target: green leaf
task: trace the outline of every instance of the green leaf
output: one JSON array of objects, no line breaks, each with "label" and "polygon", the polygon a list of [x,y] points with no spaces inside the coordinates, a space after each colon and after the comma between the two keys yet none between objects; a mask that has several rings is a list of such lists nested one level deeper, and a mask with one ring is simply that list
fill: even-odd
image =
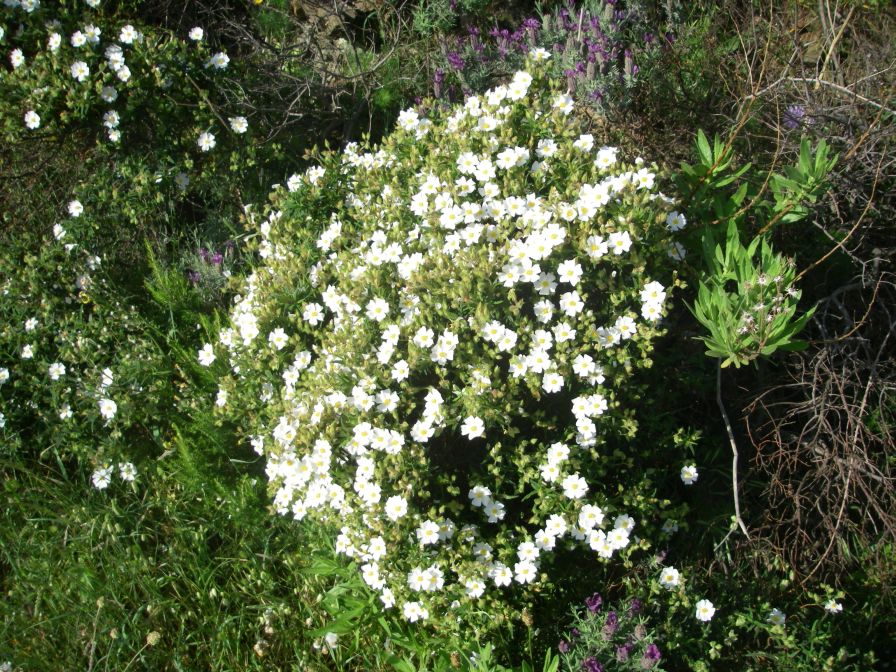
[{"label": "green leaf", "polygon": [[711,166],[713,162],[712,152],[705,134],[702,129],[698,129],[696,142],[699,155],[704,165]]}]

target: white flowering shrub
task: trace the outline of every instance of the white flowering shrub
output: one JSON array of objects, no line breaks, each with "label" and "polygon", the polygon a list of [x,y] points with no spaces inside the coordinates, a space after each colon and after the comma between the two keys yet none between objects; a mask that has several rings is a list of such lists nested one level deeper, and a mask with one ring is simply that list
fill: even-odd
[{"label": "white flowering shrub", "polygon": [[672,200],[660,194],[658,168],[622,155],[581,130],[568,95],[550,91],[534,63],[531,70],[459,107],[426,115],[415,109],[401,113],[396,131],[374,150],[351,145],[278,191],[260,226],[258,248],[262,261],[232,310],[232,324],[197,354],[200,361],[220,373],[220,411],[237,422],[265,460],[275,511],[298,521],[312,519],[331,527],[336,551],[354,562],[383,607],[409,622],[428,621],[450,629],[460,622],[486,624],[507,614],[550,580],[559,551],[592,563],[610,562],[650,543],[641,536],[657,519],[647,499],[620,493],[619,454],[632,430],[623,399],[633,369],[647,366],[674,273],[668,253]]},{"label": "white flowering shrub", "polygon": [[[93,470],[93,486],[103,489],[113,480],[133,481],[138,471],[132,462],[156,448],[152,435],[164,415],[173,409],[170,375],[142,316],[109,285],[101,258],[79,245],[67,229],[71,219],[54,227],[55,238],[41,240],[39,253],[28,252],[6,241],[0,241],[0,455],[67,463],[73,459]],[[68,206],[73,218],[81,213],[81,203],[73,200]],[[37,241],[19,241],[24,249],[38,247]]]}]

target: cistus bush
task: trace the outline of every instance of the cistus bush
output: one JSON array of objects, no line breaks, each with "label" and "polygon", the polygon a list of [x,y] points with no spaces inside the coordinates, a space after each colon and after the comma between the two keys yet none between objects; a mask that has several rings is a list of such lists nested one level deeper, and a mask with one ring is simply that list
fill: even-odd
[{"label": "cistus bush", "polygon": [[116,462],[128,465],[153,445],[152,431],[161,416],[173,407],[167,373],[142,316],[108,283],[103,260],[76,243],[75,231],[82,206],[77,200],[68,204],[72,216],[54,227],[55,238],[44,240],[38,253],[29,250],[38,246],[30,241],[20,241],[20,248],[7,243],[0,246],[0,435],[3,445],[0,454],[25,459],[42,459],[70,465],[72,460],[101,469]]},{"label": "cistus bush", "polygon": [[463,623],[478,627],[500,622],[552,577],[555,552],[567,548],[596,565],[647,547],[659,516],[654,507],[620,492],[615,452],[632,432],[623,398],[632,371],[648,365],[674,271],[669,253],[673,201],[659,192],[661,172],[641,159],[627,159],[580,129],[568,94],[550,90],[538,62],[508,82],[447,112],[408,109],[400,115],[397,130],[371,151],[353,144],[278,190],[259,228],[261,264],[250,277],[217,344],[205,346],[199,360],[220,370],[220,411],[240,424],[258,452],[265,454],[274,510],[297,520],[314,519],[332,527],[336,551],[354,560],[384,609],[395,609],[407,622],[427,621],[451,634]]}]

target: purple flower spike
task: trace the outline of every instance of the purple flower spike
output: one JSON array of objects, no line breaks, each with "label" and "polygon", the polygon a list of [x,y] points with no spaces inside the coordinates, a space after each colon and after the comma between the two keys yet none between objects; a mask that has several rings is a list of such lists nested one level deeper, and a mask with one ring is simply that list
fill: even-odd
[{"label": "purple flower spike", "polygon": [[460,54],[456,52],[449,52],[446,57],[449,64],[456,70],[463,70],[465,66],[464,60]]},{"label": "purple flower spike", "polygon": [[626,644],[619,647],[618,646],[615,653],[617,662],[626,662],[629,658],[630,653],[631,649],[629,645]]},{"label": "purple flower spike", "polygon": [[806,115],[805,108],[800,105],[789,105],[786,109],[783,115],[783,123],[786,129],[792,130],[801,126]]},{"label": "purple flower spike", "polygon": [[561,640],[558,645],[558,649],[560,653],[567,653],[570,651],[571,647],[570,643],[564,640]]},{"label": "purple flower spike", "polygon": [[650,669],[658,663],[662,656],[659,648],[655,644],[651,643],[647,647],[641,659],[641,667],[644,669]]},{"label": "purple flower spike", "polygon": [[597,613],[600,609],[602,605],[602,598],[599,593],[595,593],[590,597],[585,599],[585,603],[588,609],[592,614]]},{"label": "purple flower spike", "polygon": [[583,661],[582,668],[587,672],[604,672],[604,667],[596,658],[592,656]]},{"label": "purple flower spike", "polygon": [[632,615],[640,613],[642,609],[642,603],[638,598],[633,599],[629,608],[629,614]]}]

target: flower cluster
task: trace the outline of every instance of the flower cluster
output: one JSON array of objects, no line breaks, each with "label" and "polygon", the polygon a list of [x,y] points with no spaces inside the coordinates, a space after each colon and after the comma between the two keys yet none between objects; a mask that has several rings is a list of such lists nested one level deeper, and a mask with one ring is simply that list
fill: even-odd
[{"label": "flower cluster", "polygon": [[649,624],[643,603],[638,599],[632,599],[624,609],[604,608],[604,599],[596,593],[585,600],[585,609],[575,609],[573,624],[566,638],[559,642],[558,648],[564,663],[564,669],[603,672],[607,670],[661,670],[662,653],[648,628]]},{"label": "flower cluster", "polygon": [[487,30],[471,25],[466,30],[466,34],[448,41],[442,55],[444,60],[435,72],[432,85],[435,96],[456,100],[459,88],[464,92],[494,78],[495,74],[520,64],[528,57],[536,61],[548,61],[553,75],[566,79],[567,89],[583,103],[598,107],[621,106],[626,98],[625,92],[637,78],[642,66],[655,64],[663,50],[675,40],[669,32],[661,39],[657,37],[645,11],[637,5],[622,8],[613,0],[577,7],[572,3],[543,14],[541,18],[527,17],[513,30],[495,27]]},{"label": "flower cluster", "polygon": [[[266,457],[275,511],[299,520],[313,518],[336,528],[335,551],[357,561],[367,586],[378,592],[384,608],[398,607],[407,621],[445,620],[458,606],[478,599],[499,602],[541,580],[558,548],[580,548],[601,562],[631,550],[636,521],[612,499],[615,486],[590,480],[601,461],[599,450],[619,428],[614,416],[630,368],[645,360],[663,313],[667,290],[652,274],[666,268],[667,220],[674,202],[657,191],[657,171],[638,158],[632,165],[579,129],[566,95],[548,91],[533,63],[533,72],[520,71],[509,81],[439,117],[409,109],[400,116],[397,131],[376,151],[353,146],[289,181],[278,205],[259,223],[261,267],[251,275],[217,344],[206,344],[198,354],[202,365],[216,367],[228,410],[232,399],[254,448]],[[329,199],[321,222],[294,220],[287,212],[308,212],[317,199]]]},{"label": "flower cluster", "polygon": [[[169,98],[178,91],[177,80],[185,75],[193,80],[210,80],[214,73],[226,69],[230,59],[224,51],[210,54],[203,42],[204,31],[198,27],[191,29],[188,41],[152,35],[146,40],[142,30],[130,24],[103,23],[101,16],[82,8],[71,13],[60,11],[59,17],[50,21],[23,25],[16,37],[28,50],[35,42],[41,46],[27,57],[19,46],[10,51],[8,57],[14,72],[4,83],[9,85],[10,100],[23,98],[17,122],[30,131],[35,131],[47,122],[63,126],[76,115],[101,117],[106,140],[117,146],[124,140],[122,122],[135,123],[155,115],[155,110],[147,114],[146,106],[152,107],[161,91]],[[212,151],[216,144],[214,132],[208,129],[195,131],[194,141],[202,152]],[[228,118],[229,130],[237,136],[248,131],[248,120],[241,115]],[[30,13],[24,3],[6,3]],[[216,123],[215,118],[201,118],[200,124]]]}]

